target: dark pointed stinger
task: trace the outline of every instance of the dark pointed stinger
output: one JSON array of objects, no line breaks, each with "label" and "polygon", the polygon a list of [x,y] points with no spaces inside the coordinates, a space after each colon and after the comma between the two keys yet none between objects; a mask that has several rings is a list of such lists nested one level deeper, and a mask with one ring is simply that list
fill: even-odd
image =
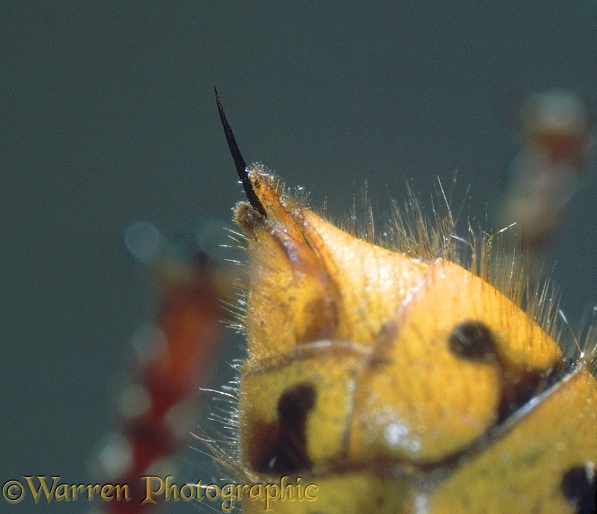
[{"label": "dark pointed stinger", "polygon": [[253,187],[249,179],[246,163],[235,140],[233,132],[227,121],[216,87],[214,91],[220,117],[230,151],[233,158],[238,175],[241,180],[243,186],[250,204],[254,208],[259,211],[262,215],[267,217],[267,214],[262,204],[257,196]]}]

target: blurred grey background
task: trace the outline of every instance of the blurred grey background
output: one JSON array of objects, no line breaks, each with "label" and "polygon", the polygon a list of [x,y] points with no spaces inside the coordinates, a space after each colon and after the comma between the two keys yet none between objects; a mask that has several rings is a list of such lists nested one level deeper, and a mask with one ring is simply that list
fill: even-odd
[{"label": "blurred grey background", "polygon": [[[178,1],[30,2],[0,1],[0,426],[0,482],[30,474],[60,475],[68,483],[88,483],[87,457],[94,443],[111,428],[110,398],[128,359],[130,334],[150,315],[151,297],[149,285],[123,248],[123,232],[134,220],[148,219],[169,235],[181,222],[201,217],[229,220],[233,204],[243,198],[219,123],[211,88],[216,84],[246,161],[262,161],[287,181],[312,192],[312,204],[320,207],[327,198],[329,214],[338,218],[351,209],[353,192],[366,180],[379,215],[388,211],[388,196],[404,199],[407,178],[427,200],[439,177],[448,186],[457,171],[455,203],[460,205],[470,184],[470,216],[482,223],[517,147],[514,116],[523,97],[533,91],[557,86],[575,89],[594,109],[597,104],[597,6],[591,0],[506,2],[501,1],[417,2],[288,2]],[[573,327],[596,302],[597,182],[594,172],[577,198],[551,259],[557,262],[553,280],[561,287],[563,308]],[[86,502],[8,505],[0,498],[0,512],[84,512]],[[241,354],[238,341],[228,344],[219,359],[222,364]],[[173,511],[203,511],[207,506],[173,505]],[[187,461],[203,458],[196,451]]]}]

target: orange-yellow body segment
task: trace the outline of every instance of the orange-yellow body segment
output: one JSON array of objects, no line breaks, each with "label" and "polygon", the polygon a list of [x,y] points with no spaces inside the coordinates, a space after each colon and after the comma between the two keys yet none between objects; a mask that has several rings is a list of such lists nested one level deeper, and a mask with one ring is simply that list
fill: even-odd
[{"label": "orange-yellow body segment", "polygon": [[[249,355],[240,372],[240,442],[246,475],[259,482],[271,482],[283,475],[298,476],[319,485],[317,502],[275,502],[275,512],[498,512],[518,494],[522,512],[563,512],[566,499],[556,490],[556,504],[537,499],[558,486],[567,465],[597,461],[597,433],[595,427],[597,384],[585,367],[556,379],[565,361],[559,345],[513,302],[481,278],[446,258],[418,259],[362,241],[321,219],[301,204],[284,196],[270,176],[257,166],[249,171],[249,178],[267,216],[247,204],[239,204],[234,217],[247,236],[250,260],[250,286],[246,322]],[[246,512],[258,512],[264,508],[259,502],[245,501]],[[527,483],[536,489],[522,490],[517,478],[522,468]],[[529,452],[551,471],[543,474]],[[533,400],[541,402],[537,407],[520,415]],[[512,418],[518,421],[504,433],[500,431]],[[566,421],[561,414],[567,407],[572,410]],[[534,430],[545,433],[534,442]]]},{"label": "orange-yellow body segment", "polygon": [[[505,428],[492,446],[485,451],[464,461],[455,472],[435,489],[428,499],[428,511],[434,513],[468,512],[473,513],[531,512],[548,513],[569,513],[578,512],[562,494],[561,489],[562,476],[572,467],[594,467],[597,448],[597,389],[594,378],[585,367],[581,367],[550,390],[530,411]],[[408,511],[415,513],[415,508]]]}]

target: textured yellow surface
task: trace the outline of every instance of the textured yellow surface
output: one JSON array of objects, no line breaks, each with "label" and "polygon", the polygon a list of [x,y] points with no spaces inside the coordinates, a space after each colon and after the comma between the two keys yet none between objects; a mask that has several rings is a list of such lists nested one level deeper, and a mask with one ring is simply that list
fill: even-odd
[{"label": "textured yellow surface", "polygon": [[[562,363],[563,355],[557,343],[507,297],[473,273],[444,258],[421,260],[362,241],[326,222],[295,201],[285,197],[271,177],[256,167],[248,175],[267,216],[246,204],[239,205],[234,216],[247,237],[250,259],[250,286],[246,320],[249,355],[241,370],[240,439],[244,466],[256,482],[274,482],[286,473],[318,485],[317,500],[300,502],[276,501],[274,512],[500,512],[511,507],[517,512],[568,512],[571,507],[561,491],[562,476],[569,468],[597,461],[596,401],[597,383],[583,365],[538,397],[533,391]],[[449,344],[460,328],[480,327],[488,350],[482,358],[458,355]],[[258,501],[246,501],[243,508],[250,513],[264,510]]]}]

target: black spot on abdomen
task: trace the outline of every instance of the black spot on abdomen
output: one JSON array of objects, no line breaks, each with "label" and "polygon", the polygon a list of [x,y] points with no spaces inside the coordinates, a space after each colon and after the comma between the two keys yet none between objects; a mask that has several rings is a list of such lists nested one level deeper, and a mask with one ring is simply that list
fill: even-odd
[{"label": "black spot on abdomen", "polygon": [[251,465],[257,471],[263,473],[294,473],[312,467],[312,462],[308,454],[307,447],[306,426],[308,415],[315,405],[316,393],[314,386],[309,383],[302,383],[289,389],[282,394],[278,401],[277,410],[277,420],[272,423],[264,423],[254,427],[254,435],[249,447]]},{"label": "black spot on abdomen", "polygon": [[595,468],[589,469],[584,466],[576,466],[571,468],[563,475],[560,486],[562,492],[571,505],[577,508],[576,514],[588,514],[596,512],[596,500],[597,486]]},{"label": "black spot on abdomen", "polygon": [[454,355],[467,360],[487,362],[495,362],[496,358],[495,353],[495,343],[493,335],[491,331],[485,324],[475,321],[468,321],[456,326],[450,335],[448,342],[449,348]]},{"label": "black spot on abdomen", "polygon": [[544,370],[532,369],[521,369],[510,362],[500,351],[495,335],[489,327],[482,322],[474,320],[470,320],[457,325],[452,331],[448,339],[448,346],[453,355],[461,359],[485,365],[497,364],[500,368],[501,382],[501,395],[497,415],[496,424],[501,423],[532,398],[554,383],[558,381],[569,372],[570,365],[565,359],[553,368]]}]

